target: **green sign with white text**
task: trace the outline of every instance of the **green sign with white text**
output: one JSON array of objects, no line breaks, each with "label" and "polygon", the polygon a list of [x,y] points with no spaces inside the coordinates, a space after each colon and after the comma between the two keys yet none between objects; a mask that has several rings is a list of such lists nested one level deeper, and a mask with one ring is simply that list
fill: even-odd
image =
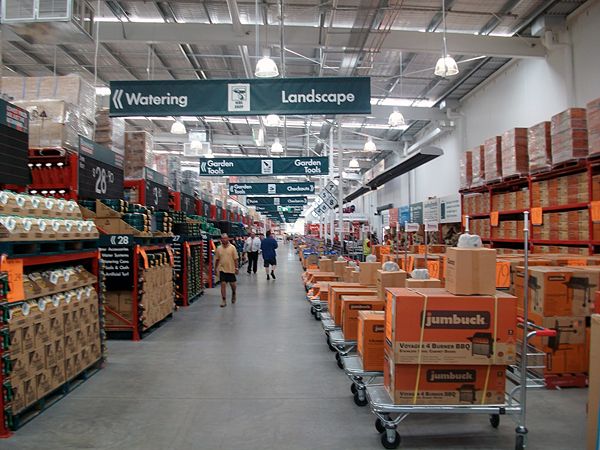
[{"label": "green sign with white text", "polygon": [[239,157],[237,158],[216,158],[202,159],[200,163],[200,176],[261,176],[284,175],[327,175],[329,171],[329,162],[327,157],[297,157],[265,158],[249,157],[243,158]]},{"label": "green sign with white text", "polygon": [[165,80],[111,81],[110,117],[135,116],[202,116],[209,115],[222,116],[279,114],[283,115],[322,114],[371,114],[370,96],[370,77],[331,77],[329,78],[279,78],[265,79]]},{"label": "green sign with white text", "polygon": [[309,194],[313,194],[315,191],[315,184],[312,182],[300,182],[296,183],[229,183],[229,195],[286,195]]},{"label": "green sign with white text", "polygon": [[301,207],[307,204],[308,200],[306,196],[297,196],[293,197],[246,197],[246,206],[265,205],[295,206],[299,206]]}]

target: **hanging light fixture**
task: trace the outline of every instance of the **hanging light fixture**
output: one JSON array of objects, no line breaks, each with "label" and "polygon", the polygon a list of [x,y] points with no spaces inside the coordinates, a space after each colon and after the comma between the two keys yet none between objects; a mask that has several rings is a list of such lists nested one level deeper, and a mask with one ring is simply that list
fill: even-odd
[{"label": "hanging light fixture", "polygon": [[269,127],[278,127],[281,125],[281,121],[279,116],[275,114],[269,114],[268,116],[267,114],[265,121],[265,125]]},{"label": "hanging light fixture", "polygon": [[279,140],[279,138],[275,138],[273,143],[271,146],[271,153],[283,153],[283,147]]},{"label": "hanging light fixture", "polygon": [[360,169],[360,166],[358,160],[354,156],[350,161],[348,167],[349,170],[355,170]]},{"label": "hanging light fixture", "polygon": [[190,143],[190,149],[193,150],[201,150],[202,148],[202,143],[198,140],[192,140]]},{"label": "hanging light fixture", "polygon": [[405,119],[402,113],[400,113],[398,109],[394,108],[388,119],[388,123],[390,127],[402,127],[406,125]]},{"label": "hanging light fixture", "polygon": [[259,78],[271,78],[276,77],[280,74],[276,64],[273,59],[270,58],[270,56],[265,55],[258,61],[256,65],[255,76]]},{"label": "hanging light fixture", "polygon": [[375,144],[371,137],[368,137],[368,138],[364,146],[364,151],[369,152],[375,152],[377,149]]},{"label": "hanging light fixture", "polygon": [[434,73],[436,76],[443,77],[448,77],[456,75],[459,73],[458,65],[457,64],[453,57],[448,54],[447,48],[446,33],[447,29],[446,25],[445,8],[445,0],[442,0],[443,28],[443,53],[441,58],[437,61]]},{"label": "hanging light fixture", "polygon": [[184,124],[181,120],[176,120],[172,125],[170,132],[173,134],[177,134],[179,135],[186,134],[187,130]]}]

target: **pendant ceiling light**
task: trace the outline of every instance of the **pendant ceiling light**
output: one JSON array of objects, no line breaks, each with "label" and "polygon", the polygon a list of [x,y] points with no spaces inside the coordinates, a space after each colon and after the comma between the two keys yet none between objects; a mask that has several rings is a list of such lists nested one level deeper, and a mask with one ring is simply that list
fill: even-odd
[{"label": "pendant ceiling light", "polygon": [[198,140],[192,140],[190,143],[190,149],[195,150],[201,150],[202,148],[202,143]]},{"label": "pendant ceiling light", "polygon": [[183,122],[179,120],[176,120],[172,125],[170,132],[173,134],[177,134],[179,135],[186,134],[187,131],[185,126]]},{"label": "pendant ceiling light", "polygon": [[368,137],[368,138],[364,146],[364,151],[369,152],[374,152],[378,149],[377,148],[371,137]]},{"label": "pendant ceiling light", "polygon": [[393,112],[390,115],[388,119],[388,123],[390,127],[402,127],[406,125],[405,119],[402,113],[400,113],[398,109],[394,108]]},{"label": "pendant ceiling light", "polygon": [[281,121],[279,116],[275,114],[270,114],[266,116],[265,122],[266,126],[271,127],[278,127],[281,125]]},{"label": "pendant ceiling light", "polygon": [[271,153],[283,153],[283,147],[279,140],[279,138],[275,138],[275,139],[272,145],[271,146]]},{"label": "pendant ceiling light", "polygon": [[350,161],[348,167],[349,170],[356,170],[360,168],[360,166],[358,161],[354,156]]},{"label": "pendant ceiling light", "polygon": [[279,76],[279,71],[275,62],[268,56],[263,56],[256,64],[255,76],[259,78],[271,78]]},{"label": "pendant ceiling light", "polygon": [[443,51],[442,55],[437,62],[434,73],[437,76],[444,77],[448,77],[456,75],[459,73],[458,65],[457,64],[453,57],[448,54],[446,36],[447,27],[446,27],[445,4],[445,0],[442,0],[443,28]]}]

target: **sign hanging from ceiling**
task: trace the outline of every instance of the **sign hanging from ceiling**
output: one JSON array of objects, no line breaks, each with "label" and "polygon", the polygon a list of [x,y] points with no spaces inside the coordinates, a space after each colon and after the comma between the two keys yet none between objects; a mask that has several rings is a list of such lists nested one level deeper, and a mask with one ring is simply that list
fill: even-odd
[{"label": "sign hanging from ceiling", "polygon": [[303,206],[282,206],[276,205],[270,204],[272,205],[256,205],[255,208],[257,212],[261,212],[280,211],[284,209],[287,210],[291,210],[295,211],[300,212],[303,210]]},{"label": "sign hanging from ceiling", "polygon": [[270,205],[293,206],[297,205],[302,206],[307,204],[308,200],[306,196],[297,196],[293,197],[246,197],[246,206],[263,205]]},{"label": "sign hanging from ceiling", "polygon": [[296,183],[229,183],[229,195],[281,195],[312,194],[315,190],[315,186],[313,182],[300,182]]},{"label": "sign hanging from ceiling", "polygon": [[297,157],[265,158],[249,157],[243,158],[217,158],[203,159],[200,164],[200,176],[261,176],[284,175],[327,175],[329,168],[329,162],[327,157]]},{"label": "sign hanging from ceiling", "polygon": [[110,117],[135,116],[200,116],[211,115],[216,116],[263,115],[274,114],[287,115],[310,114],[371,114],[370,96],[370,77],[333,77],[331,78],[297,78],[206,80],[164,80],[110,81]]},{"label": "sign hanging from ceiling", "polygon": [[80,136],[79,141],[78,190],[78,195],[80,199],[120,198],[123,193],[124,178],[123,163],[123,156],[118,154],[107,148],[90,140]]}]

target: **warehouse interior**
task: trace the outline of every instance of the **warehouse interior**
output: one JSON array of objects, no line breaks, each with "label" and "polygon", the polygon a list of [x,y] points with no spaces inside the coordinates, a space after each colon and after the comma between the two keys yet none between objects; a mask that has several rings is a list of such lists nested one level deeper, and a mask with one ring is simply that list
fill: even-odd
[{"label": "warehouse interior", "polygon": [[596,79],[600,69],[600,0],[0,0],[0,177],[0,448],[363,449],[377,448],[600,449],[600,88]]}]

